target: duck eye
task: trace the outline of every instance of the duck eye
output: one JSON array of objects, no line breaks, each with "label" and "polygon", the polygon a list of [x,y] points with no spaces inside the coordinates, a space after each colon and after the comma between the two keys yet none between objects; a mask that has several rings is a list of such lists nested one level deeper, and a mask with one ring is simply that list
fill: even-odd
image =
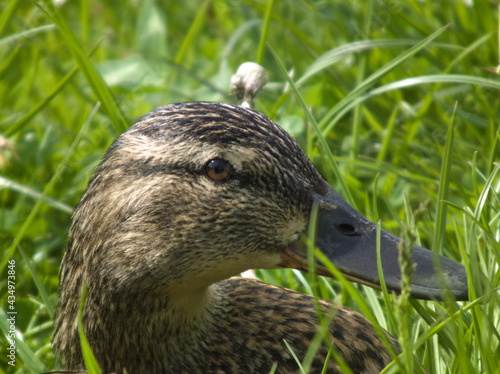
[{"label": "duck eye", "polygon": [[229,162],[219,159],[215,159],[208,162],[205,168],[206,175],[211,179],[215,181],[220,182],[227,181],[230,177],[231,172],[232,168]]}]

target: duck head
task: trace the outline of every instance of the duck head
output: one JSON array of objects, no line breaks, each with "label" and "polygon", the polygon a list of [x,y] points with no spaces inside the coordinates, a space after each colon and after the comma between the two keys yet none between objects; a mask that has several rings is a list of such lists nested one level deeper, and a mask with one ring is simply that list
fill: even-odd
[{"label": "duck head", "polygon": [[[317,246],[338,269],[349,279],[375,287],[379,286],[376,255],[376,226],[350,206],[329,186],[297,144],[288,134],[268,118],[253,110],[222,103],[194,102],[168,105],[150,112],[119,137],[110,148],[76,209],[61,275],[61,284],[76,284],[68,278],[77,277],[91,285],[104,287],[108,295],[174,294],[181,295],[195,289],[203,289],[216,282],[251,268],[260,269],[287,267],[307,270],[307,253],[300,239],[307,232],[312,206],[318,206]],[[460,300],[467,299],[467,277],[462,265],[415,245],[411,256],[416,268],[412,282],[412,296],[425,299],[441,299],[443,280],[451,295]],[[380,242],[382,264],[385,280],[389,289],[399,292],[401,276],[398,263],[398,245],[402,240],[382,230]],[[329,275],[325,267],[318,263],[318,271],[323,275]],[[434,267],[436,260],[440,263],[442,273],[438,274]],[[79,267],[79,272],[70,271],[69,267]]]}]

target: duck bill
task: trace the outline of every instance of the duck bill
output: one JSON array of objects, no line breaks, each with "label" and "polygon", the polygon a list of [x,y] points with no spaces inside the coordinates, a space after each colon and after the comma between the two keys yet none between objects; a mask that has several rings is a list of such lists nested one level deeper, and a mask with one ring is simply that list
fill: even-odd
[{"label": "duck bill", "polygon": [[[314,194],[313,197],[318,207],[316,234],[316,246],[341,273],[349,280],[380,289],[380,280],[377,265],[377,226],[358,212],[348,204],[332,189],[326,196]],[[414,265],[415,270],[411,281],[411,298],[441,300],[447,295],[451,295],[455,300],[468,300],[467,276],[463,266],[449,259],[418,246],[413,246],[411,254],[411,261]],[[380,255],[383,275],[387,288],[398,293],[401,291],[401,274],[400,265],[398,260],[401,246],[405,245],[403,240],[383,230],[380,230]],[[307,271],[307,247],[302,241],[298,241],[284,250],[282,254],[283,266]],[[333,276],[323,264],[317,263],[317,271],[318,275]]]}]

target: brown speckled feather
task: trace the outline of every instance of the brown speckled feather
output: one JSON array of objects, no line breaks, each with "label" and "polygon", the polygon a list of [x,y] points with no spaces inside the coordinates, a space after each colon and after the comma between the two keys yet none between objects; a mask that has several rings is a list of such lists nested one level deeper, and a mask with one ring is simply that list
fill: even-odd
[{"label": "brown speckled feather", "polygon": [[[204,370],[216,371],[222,362],[227,366],[221,370],[228,373],[268,373],[273,363],[277,364],[277,372],[284,373],[298,372],[297,363],[283,343],[285,339],[301,361],[309,348],[318,329],[317,314],[313,298],[291,290],[272,286],[258,281],[239,278],[233,278],[218,283],[219,292],[224,293],[224,308],[218,316],[219,320],[215,328],[215,339],[208,355],[203,355],[206,366],[200,368],[200,373]],[[320,300],[321,309],[325,318],[334,314],[334,319],[329,329],[330,335],[336,349],[355,373],[378,373],[391,359],[385,350],[375,347],[383,347],[383,343],[367,320],[358,313]],[[313,373],[321,372],[328,349],[323,343],[317,351],[311,369]],[[336,366],[332,360],[329,366],[329,373],[337,373]],[[394,339],[389,338],[397,352],[397,344]]]},{"label": "brown speckled feather", "polygon": [[[251,268],[275,268],[281,266],[281,250],[297,240],[307,225],[312,204],[311,191],[322,196],[329,187],[293,139],[274,123],[255,111],[228,104],[202,103],[174,104],[159,108],[143,117],[111,146],[75,211],[60,275],[60,297],[55,320],[54,347],[67,370],[81,370],[83,366],[77,328],[78,307],[83,283],[89,286],[84,318],[84,329],[93,351],[104,372],[155,373],[267,373],[275,363],[279,373],[298,373],[298,366],[285,345],[285,339],[301,360],[305,356],[318,329],[315,301],[312,297],[257,281],[231,277]],[[355,373],[377,373],[392,360],[368,320],[357,313],[321,300],[321,311],[326,316],[334,316],[329,332],[336,350]],[[206,173],[210,160],[223,160],[231,175],[224,182],[212,180]],[[311,372],[321,372],[327,353],[327,346],[318,347]],[[329,363],[330,373],[337,373],[333,360]],[[398,343],[389,338],[396,352]]]}]

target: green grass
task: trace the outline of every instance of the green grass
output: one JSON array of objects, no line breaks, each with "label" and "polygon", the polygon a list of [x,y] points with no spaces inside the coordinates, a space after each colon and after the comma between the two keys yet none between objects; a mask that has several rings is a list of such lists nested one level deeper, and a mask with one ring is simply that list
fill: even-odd
[{"label": "green grass", "polygon": [[16,287],[17,367],[8,366],[4,333],[1,337],[0,367],[18,373],[58,369],[51,347],[52,318],[57,300],[58,271],[73,207],[77,203],[97,163],[114,138],[139,117],[160,104],[193,100],[232,101],[228,94],[230,77],[243,61],[260,61],[272,79],[260,96],[256,107],[292,134],[332,185],[365,215],[393,233],[414,232],[419,243],[464,264],[469,274],[471,301],[464,303],[415,301],[352,284],[288,270],[257,271],[264,281],[317,295],[360,311],[398,337],[406,349],[401,361],[386,372],[411,372],[416,364],[407,358],[414,354],[430,373],[500,373],[498,362],[500,355],[500,140],[499,9],[495,1],[432,1],[384,2],[228,0],[189,1],[184,4],[150,0],[130,2],[83,0],[55,6],[50,1],[26,2],[16,0],[0,3],[0,246],[2,250],[0,288],[0,330],[7,331],[7,261],[15,259]]}]

